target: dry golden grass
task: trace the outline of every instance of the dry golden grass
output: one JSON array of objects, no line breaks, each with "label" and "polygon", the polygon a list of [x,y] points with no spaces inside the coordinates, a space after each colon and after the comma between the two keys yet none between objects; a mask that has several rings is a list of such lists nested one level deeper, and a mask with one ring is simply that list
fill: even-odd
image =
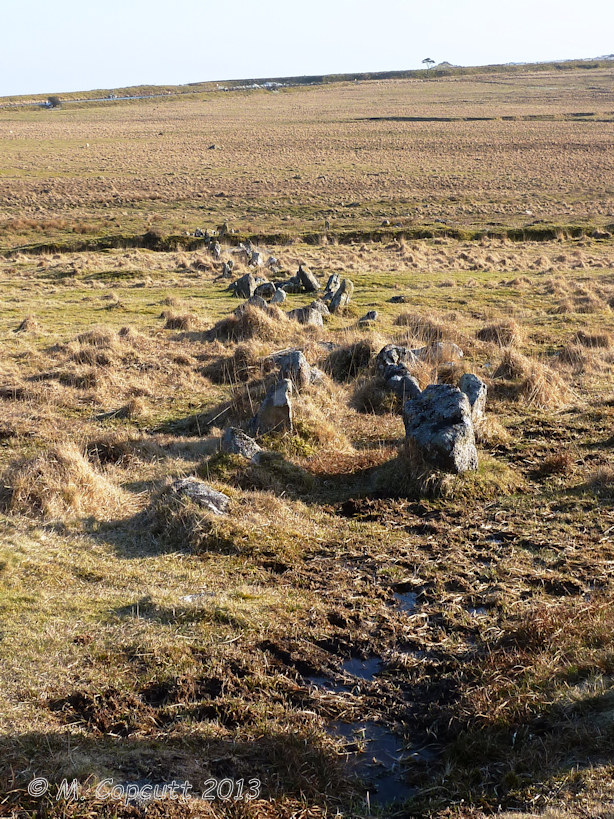
[{"label": "dry golden grass", "polygon": [[523,333],[521,328],[514,319],[509,319],[498,323],[488,325],[480,329],[476,335],[479,340],[487,342],[492,342],[502,347],[514,347],[519,345],[523,339]]},{"label": "dry golden grass", "polygon": [[[264,797],[253,804],[213,805],[216,817],[365,816],[365,790],[345,763],[365,738],[349,745],[336,735],[338,723],[372,723],[396,731],[405,759],[398,772],[416,792],[399,813],[439,819],[556,804],[573,817],[611,793],[612,544],[614,266],[611,239],[564,234],[567,222],[607,224],[614,204],[608,182],[611,122],[604,122],[611,70],[579,70],[505,77],[505,86],[484,77],[348,84],[273,93],[229,94],[57,111],[0,111],[16,137],[1,144],[0,244],[14,253],[0,259],[0,467],[3,487],[0,521],[0,738],[2,810],[31,815],[42,808],[25,793],[31,773],[95,783],[109,774],[121,781],[261,776]],[[276,231],[280,242],[254,240],[265,259],[272,254],[289,273],[302,261],[324,282],[332,271],[355,282],[351,314],[330,316],[323,329],[303,328],[278,309],[234,311],[240,303],[227,292],[221,266],[232,258],[236,277],[247,270],[228,239],[217,262],[204,247],[32,253],[14,249],[30,241],[80,241],[110,234],[179,234],[224,223],[242,233]],[[434,472],[399,450],[405,436],[399,408],[374,375],[373,359],[387,342],[419,346],[433,342],[458,342],[466,355],[451,366],[427,359],[413,370],[421,386],[475,372],[490,386],[486,418],[477,431],[480,469],[459,479]],[[276,374],[266,356],[296,346],[326,375],[294,396],[294,431],[260,437],[265,453],[258,464],[218,451],[227,424],[246,425]],[[231,497],[232,513],[219,520],[166,491],[170,481],[195,474]],[[542,229],[543,220],[560,225],[559,239],[526,242],[492,234],[498,228]],[[382,671],[372,681],[349,676],[342,665],[349,659],[381,659]],[[484,233],[470,241],[451,239],[433,214],[454,226]],[[284,311],[307,305],[314,296],[289,294]],[[355,318],[377,309],[376,328],[358,328]],[[581,125],[566,116],[581,106],[596,115]],[[415,611],[401,610],[396,594],[415,593]],[[55,819],[73,808],[51,802],[43,807]],[[101,806],[84,801],[73,811],[97,816]],[[439,120],[487,113],[489,121]],[[528,121],[533,114],[560,116],[559,120]],[[409,239],[423,229],[436,238]],[[291,241],[309,232],[309,245]]]},{"label": "dry golden grass", "polygon": [[27,517],[39,515],[50,520],[63,520],[91,516],[104,520],[117,516],[128,517],[136,507],[135,499],[115,485],[89,462],[75,443],[68,442],[25,462],[16,465],[3,476],[3,497],[5,509],[11,513],[23,515]]},{"label": "dry golden grass", "polygon": [[533,406],[555,410],[565,407],[572,400],[573,394],[565,380],[544,363],[530,359],[512,348],[504,348],[502,357],[498,366],[493,375],[494,380],[501,379],[508,382],[507,389],[519,399],[523,401],[529,406]]},{"label": "dry golden grass", "polygon": [[[480,228],[489,223],[524,227],[540,220],[557,223],[611,219],[613,197],[608,187],[611,68],[582,69],[509,75],[501,87],[490,75],[411,81],[344,83],[288,91],[199,95],[156,101],[66,107],[59,115],[38,109],[0,110],[0,121],[9,124],[14,136],[2,145],[2,164],[8,174],[0,186],[0,239],[13,245],[62,236],[75,241],[102,234],[159,232],[180,234],[200,226],[216,227],[226,221],[232,228],[292,232],[299,228],[323,234],[325,217],[333,228],[380,227],[383,219],[405,226],[433,224],[434,216],[456,225]],[[458,261],[468,270],[481,271],[492,266],[488,251],[475,248]],[[416,270],[424,260],[420,248],[400,244],[399,251]],[[577,111],[595,112],[589,125],[568,116]],[[551,121],[531,122],[530,116],[553,116]],[[72,214],[67,219],[63,204],[70,197]],[[461,121],[470,116],[491,117],[485,121]],[[205,150],[213,141],[220,150]],[[197,270],[210,264],[205,256]],[[82,173],[83,162],[94,172]],[[356,150],[364,162],[355,164]],[[502,122],[501,116],[521,118]]]},{"label": "dry golden grass", "polygon": [[202,324],[198,316],[190,313],[182,314],[177,314],[173,312],[164,311],[162,316],[165,320],[164,329],[183,330],[185,331],[199,328]]},{"label": "dry golden grass", "polygon": [[296,334],[296,328],[291,327],[286,315],[273,305],[265,311],[248,304],[238,315],[234,314],[219,321],[210,332],[211,337],[236,342],[254,339],[262,341],[282,341]]},{"label": "dry golden grass", "polygon": [[572,339],[572,343],[578,344],[585,347],[603,349],[610,349],[613,345],[612,335],[608,332],[587,332],[583,330],[579,330]]}]

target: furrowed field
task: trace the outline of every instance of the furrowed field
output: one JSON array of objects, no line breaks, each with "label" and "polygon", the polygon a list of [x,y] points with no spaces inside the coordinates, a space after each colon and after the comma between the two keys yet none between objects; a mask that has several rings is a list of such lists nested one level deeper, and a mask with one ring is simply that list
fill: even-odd
[{"label": "furrowed field", "polygon": [[[0,105],[0,817],[231,817],[241,819],[342,816],[481,817],[491,815],[614,817],[614,162],[614,67],[581,68],[342,83],[267,91],[213,91],[147,100],[69,103],[57,110]],[[485,420],[478,437],[479,469],[458,476],[417,468],[405,447],[401,405],[376,368],[376,356],[387,343],[414,347],[456,343],[465,354],[452,362],[427,357],[411,370],[421,388],[475,373],[489,386]],[[257,462],[219,450],[225,428],[247,428],[276,376],[268,355],[296,347],[322,375],[293,394],[294,429],[257,436],[264,453]],[[317,294],[289,293],[282,306],[244,306],[226,287],[249,271],[281,284],[303,263],[323,285],[333,272],[354,282],[352,301],[317,327],[301,325],[286,312],[311,304]],[[195,797],[139,803],[100,798],[99,784],[109,779],[122,786],[190,782]],[[179,478],[195,476],[230,498],[228,514],[217,515],[171,489]],[[249,239],[274,268],[250,267],[238,244]],[[225,225],[219,258],[195,232]],[[79,781],[80,801],[58,793],[62,780]],[[27,793],[35,776],[51,783],[43,797]],[[358,322],[371,309],[379,313],[374,324]]]}]

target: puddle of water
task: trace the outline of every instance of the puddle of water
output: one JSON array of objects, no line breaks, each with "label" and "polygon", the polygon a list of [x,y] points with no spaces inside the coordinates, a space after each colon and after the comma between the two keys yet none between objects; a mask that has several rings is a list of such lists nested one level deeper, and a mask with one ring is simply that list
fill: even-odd
[{"label": "puddle of water", "polygon": [[411,614],[415,613],[417,606],[418,593],[409,591],[407,592],[394,592],[394,598],[402,611]]},{"label": "puddle of water", "polygon": [[180,598],[182,602],[191,603],[199,603],[212,598],[216,595],[212,592],[204,592],[202,593],[198,593],[186,595]]},{"label": "puddle of water", "polygon": [[317,688],[332,693],[349,693],[350,691],[349,687],[328,678],[320,676],[316,676],[312,677],[305,677],[306,681]]},{"label": "puddle of water", "polygon": [[411,787],[403,779],[402,761],[405,757],[401,740],[397,737],[385,726],[371,721],[347,723],[337,721],[330,725],[329,730],[332,735],[343,740],[348,744],[353,772],[367,783],[370,803],[374,805],[384,805],[409,798],[416,790]]},{"label": "puddle of water", "polygon": [[468,613],[472,616],[477,617],[481,617],[487,615],[488,611],[486,607],[472,607],[468,609]]},{"label": "puddle of water", "polygon": [[354,657],[343,662],[342,666],[342,670],[352,676],[369,681],[373,679],[375,675],[382,670],[383,664],[380,658],[375,657],[364,660]]},{"label": "puddle of water", "polygon": [[[372,681],[376,675],[383,669],[383,663],[381,659],[377,657],[373,657],[363,660],[357,657],[351,657],[343,662],[341,668],[342,672],[355,678],[367,681]],[[348,693],[352,690],[347,684],[339,683],[332,679],[320,675],[318,676],[305,677],[306,681],[311,684],[322,690],[334,693]]]}]

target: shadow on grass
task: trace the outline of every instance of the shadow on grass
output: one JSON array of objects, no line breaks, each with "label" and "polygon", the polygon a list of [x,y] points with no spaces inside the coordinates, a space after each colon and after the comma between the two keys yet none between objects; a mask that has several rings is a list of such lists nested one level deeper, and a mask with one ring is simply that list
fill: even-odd
[{"label": "shadow on grass", "polygon": [[[294,799],[298,805],[329,808],[347,804],[352,794],[352,786],[333,744],[323,735],[305,729],[300,731],[263,729],[250,738],[228,737],[200,737],[191,732],[178,736],[163,735],[118,737],[107,734],[85,735],[62,730],[42,733],[6,734],[0,737],[0,751],[3,757],[3,772],[0,776],[0,791],[7,795],[3,800],[3,810],[15,810],[1,815],[48,817],[105,816],[113,817],[217,815],[211,812],[193,814],[177,800],[161,801],[146,808],[133,801],[128,806],[121,800],[96,798],[96,786],[103,780],[113,780],[114,785],[168,785],[172,782],[188,784],[190,797],[216,796],[216,789],[209,780],[233,780],[233,798],[239,791],[243,779],[243,791],[263,800]],[[63,779],[71,783],[76,778],[81,798],[77,801],[57,797]],[[46,795],[36,798],[28,794],[28,785],[35,777],[48,779],[50,789]],[[240,816],[250,801],[232,798],[233,816]],[[210,803],[220,809],[220,815],[227,815],[224,809],[229,803],[218,796]],[[108,794],[112,784],[102,790]]]}]

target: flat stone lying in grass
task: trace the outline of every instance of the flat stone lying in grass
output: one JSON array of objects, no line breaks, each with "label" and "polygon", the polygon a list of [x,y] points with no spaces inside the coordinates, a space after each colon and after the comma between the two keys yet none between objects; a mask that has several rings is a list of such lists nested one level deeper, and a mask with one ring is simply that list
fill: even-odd
[{"label": "flat stone lying in grass", "polygon": [[193,501],[198,505],[208,510],[217,515],[222,515],[227,513],[230,503],[230,498],[226,495],[214,489],[204,482],[194,478],[185,478],[176,481],[170,486],[170,491],[178,495],[186,497]]},{"label": "flat stone lying in grass", "polygon": [[233,427],[228,427],[223,434],[221,441],[221,450],[228,453],[240,455],[254,462],[258,462],[260,453],[264,450],[254,440],[240,429]]}]

